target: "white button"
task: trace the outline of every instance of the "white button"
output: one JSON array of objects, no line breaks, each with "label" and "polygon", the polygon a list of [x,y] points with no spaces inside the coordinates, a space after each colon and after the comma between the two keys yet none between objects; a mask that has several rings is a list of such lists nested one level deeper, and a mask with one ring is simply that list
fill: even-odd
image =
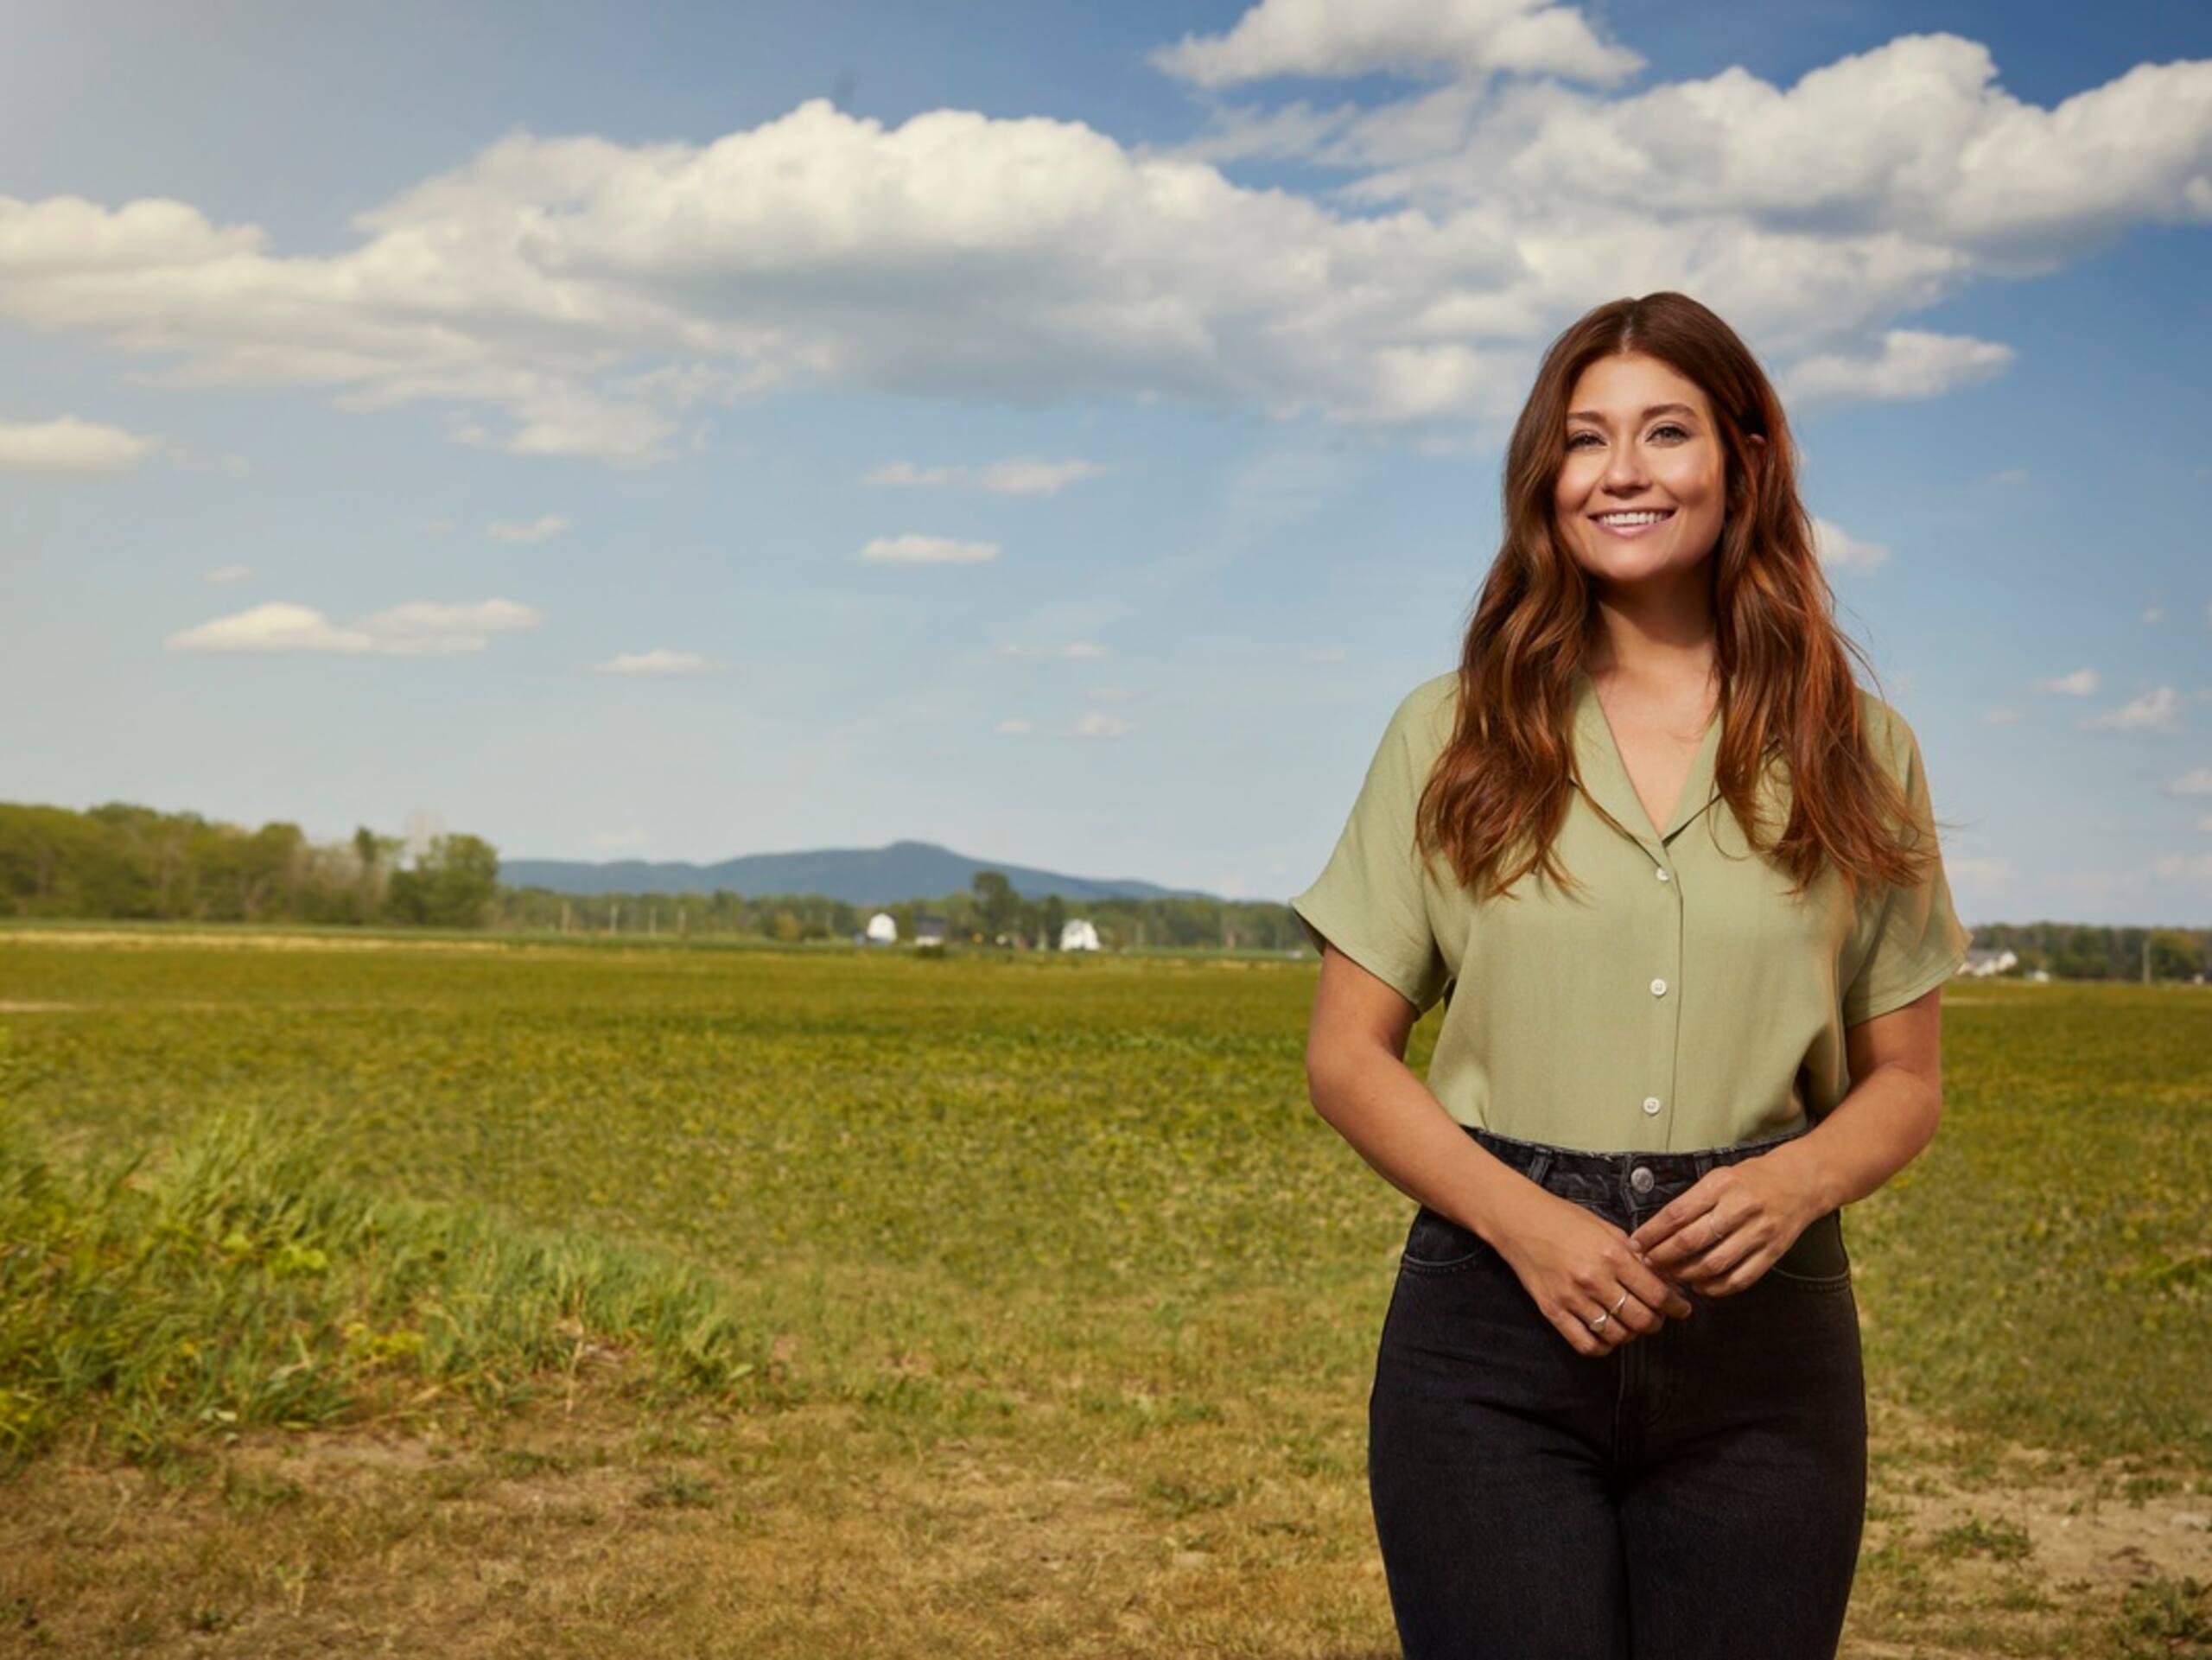
[{"label": "white button", "polygon": [[1650,989],[1655,995],[1663,995],[1667,988],[1667,982],[1662,978],[1654,978],[1650,983]]},{"label": "white button", "polygon": [[1664,868],[1660,868],[1656,872],[1656,879],[1663,882],[1671,880],[1671,873]]},{"label": "white button", "polygon": [[1645,1098],[1643,1103],[1643,1110],[1649,1115],[1656,1115],[1661,1109],[1661,1103],[1659,1097],[1653,1097]]}]

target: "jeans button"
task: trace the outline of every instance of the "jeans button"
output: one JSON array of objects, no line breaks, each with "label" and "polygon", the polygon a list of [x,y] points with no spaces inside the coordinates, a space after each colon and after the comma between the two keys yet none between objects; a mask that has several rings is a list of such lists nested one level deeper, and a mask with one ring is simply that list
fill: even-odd
[{"label": "jeans button", "polygon": [[1654,1186],[1655,1179],[1652,1172],[1649,1167],[1638,1166],[1633,1168],[1630,1174],[1630,1183],[1633,1190],[1640,1195],[1648,1193]]}]

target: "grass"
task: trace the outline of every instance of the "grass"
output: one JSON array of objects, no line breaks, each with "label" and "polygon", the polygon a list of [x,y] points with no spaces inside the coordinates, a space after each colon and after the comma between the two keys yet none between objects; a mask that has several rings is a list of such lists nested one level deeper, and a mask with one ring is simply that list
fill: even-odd
[{"label": "grass", "polygon": [[[1384,1186],[1305,1104],[1299,1059],[1313,969],[1280,961],[740,951],[634,945],[224,950],[160,943],[95,948],[30,932],[1,936],[0,1020],[14,1032],[0,1084],[81,1217],[102,1190],[62,1171],[99,1148],[150,1149],[177,1170],[202,1125],[252,1123],[272,1200],[294,1187],[343,1216],[415,1205],[420,1228],[474,1226],[536,1303],[444,1338],[463,1375],[489,1375],[558,1410],[442,1418],[391,1441],[371,1428],[429,1349],[428,1292],[364,1316],[387,1258],[302,1239],[330,1262],[320,1274],[276,1274],[280,1240],[257,1258],[256,1297],[310,1297],[322,1373],[365,1401],[308,1430],[265,1429],[214,1444],[193,1531],[169,1526],[157,1491],[117,1511],[111,1469],[49,1453],[19,1478],[54,1522],[0,1521],[0,1597],[84,1643],[183,1651],[193,1619],[276,1654],[378,1631],[397,1645],[474,1652],[1189,1653],[1380,1656],[1394,1651],[1363,1491],[1364,1388],[1409,1203]],[[2204,1193],[2212,1176],[2212,1004],[2195,988],[1960,987],[1946,1020],[1947,1121],[1929,1153],[1847,1218],[1876,1420],[1875,1497],[1846,1652],[2125,1654],[2136,1640],[2187,1644],[2212,1536],[2187,1519],[2212,1509]],[[530,1333],[561,1319],[589,1324],[627,1358],[572,1390]],[[551,1241],[601,1263],[580,1277],[631,1288],[593,1313],[549,1292]],[[424,1332],[424,1349],[345,1372],[346,1323]],[[282,1365],[274,1318],[226,1364],[232,1400]],[[683,1337],[712,1310],[722,1372],[684,1384]],[[221,1273],[203,1233],[177,1293],[190,1308]],[[90,1396],[54,1398],[62,1447],[98,1415]],[[181,1392],[166,1422],[180,1459],[202,1396]],[[105,1588],[131,1576],[172,1587],[135,1600]]]},{"label": "grass", "polygon": [[153,1169],[143,1151],[122,1159],[97,1149],[79,1167],[56,1170],[24,1123],[0,1116],[0,1467],[12,1473],[66,1430],[131,1460],[157,1460],[211,1428],[410,1421],[449,1401],[498,1409],[521,1405],[588,1362],[632,1349],[647,1361],[640,1380],[651,1394],[729,1398],[758,1366],[714,1283],[695,1269],[587,1237],[519,1230],[477,1207],[368,1197],[329,1180],[327,1151],[296,1125],[277,1131],[259,1110],[219,1110],[197,1123]]}]

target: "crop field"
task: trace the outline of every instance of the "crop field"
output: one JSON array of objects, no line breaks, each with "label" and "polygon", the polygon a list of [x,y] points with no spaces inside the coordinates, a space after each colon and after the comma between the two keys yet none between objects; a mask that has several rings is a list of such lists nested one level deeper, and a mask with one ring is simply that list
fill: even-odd
[{"label": "crop field", "polygon": [[[0,1655],[1221,1656],[1383,1660],[1397,1652],[1364,1490],[1365,1393],[1411,1202],[1384,1185],[1306,1104],[1300,1057],[1315,970],[1309,960],[976,956],[245,932],[22,928],[0,938]],[[2212,990],[1958,983],[1945,996],[1946,1119],[1929,1152],[1846,1218],[1868,1363],[1873,1485],[1846,1656],[2212,1656]]]}]

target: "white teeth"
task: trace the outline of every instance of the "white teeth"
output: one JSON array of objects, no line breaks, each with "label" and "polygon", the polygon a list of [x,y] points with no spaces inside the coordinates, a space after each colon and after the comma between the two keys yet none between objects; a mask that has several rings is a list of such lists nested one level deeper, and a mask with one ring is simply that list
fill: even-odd
[{"label": "white teeth", "polygon": [[1631,525],[1654,523],[1669,515],[1657,511],[1619,514],[1602,514],[1597,516],[1602,523],[1610,525]]}]

